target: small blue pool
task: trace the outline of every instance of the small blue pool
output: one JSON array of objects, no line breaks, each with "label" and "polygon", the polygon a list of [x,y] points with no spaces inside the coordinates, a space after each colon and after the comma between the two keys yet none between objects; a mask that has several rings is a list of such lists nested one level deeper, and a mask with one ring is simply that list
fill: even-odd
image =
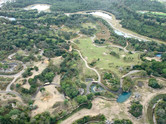
[{"label": "small blue pool", "polygon": [[101,92],[104,90],[102,87],[98,87],[98,89],[96,85],[92,85],[94,86],[91,86],[91,89],[92,93]]},{"label": "small blue pool", "polygon": [[156,57],[161,57],[163,55],[159,54],[156,54]]},{"label": "small blue pool", "polygon": [[131,92],[125,92],[121,94],[120,94],[117,100],[118,103],[122,103],[126,101],[131,95]]}]

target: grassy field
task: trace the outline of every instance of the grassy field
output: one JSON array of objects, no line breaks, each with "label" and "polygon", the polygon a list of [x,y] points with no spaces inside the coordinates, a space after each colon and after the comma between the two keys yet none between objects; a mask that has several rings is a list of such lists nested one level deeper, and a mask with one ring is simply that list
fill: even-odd
[{"label": "grassy field", "polygon": [[[87,59],[88,63],[90,63],[94,60],[98,60],[100,61],[97,61],[96,66],[97,68],[103,70],[101,69],[110,70],[116,74],[116,75],[120,76],[124,75],[123,74],[119,72],[119,67],[121,67],[125,68],[132,65],[139,64],[141,63],[141,60],[139,60],[139,53],[133,54],[126,53],[122,50],[117,49],[119,48],[105,47],[98,47],[93,45],[91,38],[85,37],[80,39],[79,38],[79,42],[76,42],[84,57]],[[110,54],[111,51],[113,51],[117,53],[120,57],[118,58],[111,55]],[[125,62],[127,61],[124,61],[123,57],[127,57],[133,58],[132,60]]]}]

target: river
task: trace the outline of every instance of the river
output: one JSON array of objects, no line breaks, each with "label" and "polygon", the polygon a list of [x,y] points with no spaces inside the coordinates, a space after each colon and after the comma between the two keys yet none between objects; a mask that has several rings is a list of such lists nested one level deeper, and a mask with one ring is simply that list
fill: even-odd
[{"label": "river", "polygon": [[166,44],[166,42],[156,39],[147,37],[142,35],[138,34],[137,33],[127,29],[123,28],[121,24],[120,25],[120,20],[117,20],[115,16],[111,13],[105,11],[99,10],[91,10],[87,11],[82,11],[74,13],[65,13],[66,15],[77,14],[91,14],[97,17],[99,17],[103,19],[108,22],[108,23],[114,30],[116,34],[126,37],[129,37],[137,39],[141,41],[155,41],[159,43],[163,43]]}]

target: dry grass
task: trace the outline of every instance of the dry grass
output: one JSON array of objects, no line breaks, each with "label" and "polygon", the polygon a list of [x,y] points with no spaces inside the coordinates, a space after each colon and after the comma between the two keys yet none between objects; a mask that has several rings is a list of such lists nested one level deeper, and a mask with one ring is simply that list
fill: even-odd
[{"label": "dry grass", "polygon": [[37,105],[38,107],[37,109],[32,111],[32,116],[34,116],[45,111],[53,112],[52,111],[52,106],[57,102],[63,102],[65,98],[64,99],[64,95],[60,94],[57,90],[54,85],[50,85],[43,88],[45,88],[45,91],[41,92],[38,93],[35,99],[34,105]]},{"label": "dry grass", "polygon": [[106,26],[101,23],[99,23],[100,29],[100,33],[99,31],[96,35],[96,37],[99,41],[101,39],[105,39],[106,41],[110,38],[110,34],[109,30]]}]

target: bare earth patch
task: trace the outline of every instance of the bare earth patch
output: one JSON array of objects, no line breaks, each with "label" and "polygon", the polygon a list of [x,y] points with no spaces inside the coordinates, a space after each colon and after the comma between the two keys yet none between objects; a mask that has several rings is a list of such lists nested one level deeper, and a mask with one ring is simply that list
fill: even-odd
[{"label": "bare earth patch", "polygon": [[32,111],[32,116],[34,116],[45,111],[51,111],[53,105],[57,102],[63,102],[65,98],[64,99],[64,95],[60,94],[57,90],[54,85],[51,85],[43,87],[45,88],[45,92],[44,90],[41,94],[41,92],[38,93],[35,99],[34,105],[37,105],[38,107],[37,109]]},{"label": "bare earth patch", "polygon": [[139,100],[143,106],[143,114],[140,118],[136,118],[129,113],[128,111],[130,106],[130,102],[135,99],[134,93],[126,102],[122,103],[118,103],[115,101],[107,101],[103,99],[99,98],[94,99],[92,102],[93,105],[91,109],[90,110],[86,109],[82,109],[82,110],[74,114],[70,117],[62,122],[61,124],[71,124],[75,121],[83,117],[88,115],[93,116],[100,114],[104,114],[108,120],[112,121],[112,120],[117,118],[120,119],[130,119],[133,123],[134,124],[148,124],[147,118],[146,116],[148,104],[151,99],[158,94],[165,93],[166,93],[166,89],[164,88],[160,90],[155,90],[149,87],[148,86],[147,81],[144,81],[144,85],[142,88],[136,87],[135,86],[134,92],[138,92],[140,95],[141,96]]},{"label": "bare earth patch", "polygon": [[150,61],[155,60],[161,62],[161,58],[159,57],[146,57],[146,59]]},{"label": "bare earth patch", "polygon": [[16,96],[11,95],[6,93],[2,93],[1,95],[0,93],[0,102],[4,102],[10,100],[14,100],[14,99],[19,101],[22,102],[21,98]]}]

